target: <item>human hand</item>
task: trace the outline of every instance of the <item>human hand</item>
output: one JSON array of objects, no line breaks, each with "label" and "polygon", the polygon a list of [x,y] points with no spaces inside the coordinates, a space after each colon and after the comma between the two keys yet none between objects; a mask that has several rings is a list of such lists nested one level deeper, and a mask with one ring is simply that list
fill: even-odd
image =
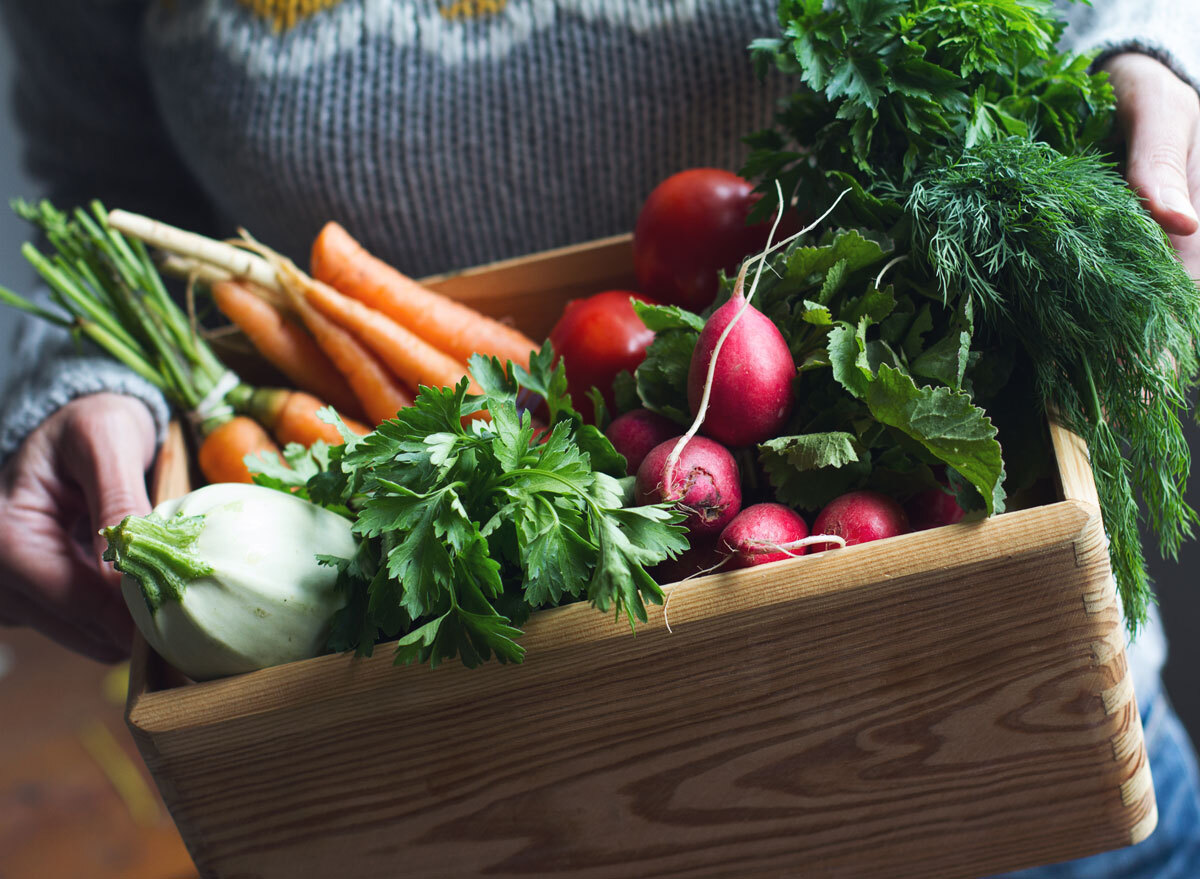
[{"label": "human hand", "polygon": [[1158,60],[1139,53],[1122,53],[1105,62],[1116,97],[1117,120],[1124,133],[1128,150],[1126,176],[1130,185],[1143,199],[1152,216],[1167,232],[1185,267],[1193,278],[1200,279],[1200,108],[1200,95]]},{"label": "human hand", "polygon": [[98,530],[131,515],[142,515],[150,510],[144,475],[155,454],[155,429],[148,407],[134,398],[109,392],[77,398],[58,410],[33,431],[0,472],[0,625],[29,625],[75,651],[108,663],[128,655],[133,625],[119,588],[119,576],[100,556],[106,545]]}]

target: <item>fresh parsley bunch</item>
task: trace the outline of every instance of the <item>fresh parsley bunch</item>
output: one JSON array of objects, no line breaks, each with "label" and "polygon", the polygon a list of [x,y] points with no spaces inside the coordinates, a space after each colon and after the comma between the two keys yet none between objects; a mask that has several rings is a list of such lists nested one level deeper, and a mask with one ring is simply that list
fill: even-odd
[{"label": "fresh parsley bunch", "polygon": [[[630,622],[647,620],[646,603],[662,603],[663,594],[646,569],[687,549],[681,516],[661,505],[630,507],[632,480],[624,476],[625,462],[595,425],[586,425],[571,406],[563,367],[555,367],[549,343],[532,357],[529,370],[476,355],[469,367],[483,394],[468,396],[466,379],[455,388],[422,388],[414,404],[363,438],[344,431],[345,446],[289,450],[289,467],[263,463],[258,481],[352,515],[363,542],[355,558],[325,560],[338,567],[348,602],[335,618],[330,648],[370,654],[378,638],[397,638],[396,661],[437,664],[456,657],[473,667],[494,656],[501,662],[520,662],[519,627],[533,610],[581,598]],[[548,406],[550,425],[541,433],[530,414],[516,405],[522,389],[542,396]]]}]

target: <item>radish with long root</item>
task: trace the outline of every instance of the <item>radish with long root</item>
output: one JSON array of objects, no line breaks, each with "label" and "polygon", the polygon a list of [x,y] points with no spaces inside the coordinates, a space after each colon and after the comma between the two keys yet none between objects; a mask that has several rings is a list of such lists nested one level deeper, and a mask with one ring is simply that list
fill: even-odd
[{"label": "radish with long root", "polygon": [[718,541],[719,549],[730,556],[730,567],[743,568],[786,559],[805,554],[803,540],[809,536],[807,524],[800,515],[789,507],[776,503],[760,503],[743,509],[722,531]]},{"label": "radish with long root", "polygon": [[641,463],[636,476],[635,495],[639,504],[671,503],[687,517],[684,524],[690,535],[714,538],[741,509],[741,493],[739,473],[734,456],[721,445],[704,437],[692,437],[683,447],[681,454],[673,461],[669,460],[679,440],[672,438],[654,447]]},{"label": "radish with long root", "polygon": [[[763,313],[748,303],[742,292],[745,270],[743,266],[731,298],[711,315],[700,335],[691,358],[688,376],[688,403],[693,416],[699,416],[707,389],[708,401],[701,432],[730,447],[747,446],[776,436],[785,424],[793,406],[793,385],[797,372],[789,346],[776,325]],[[722,337],[724,342],[718,358],[715,348]]]},{"label": "radish with long root", "polygon": [[[723,325],[719,331],[713,331],[716,337],[713,341],[698,399],[695,403],[688,403],[694,412],[694,420],[686,432],[676,440],[660,467],[662,485],[677,485],[675,472],[685,448],[695,437],[705,423],[712,399],[717,370],[722,350],[740,322],[751,309],[750,301],[753,296],[764,265],[768,256],[791,241],[809,231],[824,220],[850,190],[844,190],[827,210],[813,223],[782,241],[772,244],[782,213],[783,203],[782,191],[777,182],[777,193],[781,209],[777,214],[768,239],[768,246],[760,253],[744,261],[735,284],[735,300],[740,296],[750,264],[757,263],[754,277],[749,290],[723,320]],[[753,336],[764,337],[770,334],[758,323],[756,332],[752,331],[750,340],[737,342],[739,348],[753,347]],[[747,413],[744,401],[739,411],[722,411],[722,419],[738,420],[740,414]],[[787,380],[789,399],[791,381],[796,369],[785,343],[786,363],[791,364],[789,376]],[[689,372],[689,397],[691,397],[692,375],[695,371],[695,354]],[[737,389],[735,380],[731,385],[735,388],[734,398],[748,396]],[[723,380],[718,397],[724,401],[726,384]],[[755,414],[749,416],[757,425],[761,416]],[[776,367],[770,371],[774,377],[780,370]],[[736,438],[741,439],[750,434],[744,432]],[[777,335],[779,330],[771,325]],[[773,342],[769,345],[777,351]],[[639,483],[641,480],[641,472],[639,468]],[[770,434],[760,437],[765,440]],[[724,310],[724,305],[717,313]],[[780,417],[776,414],[773,419]],[[779,426],[783,423],[780,419]]]},{"label": "radish with long root", "polygon": [[[843,545],[853,545],[903,534],[911,530],[906,513],[901,505],[891,497],[875,491],[863,490],[846,493],[836,498],[818,514],[813,526],[813,533],[820,536],[835,535],[845,540]],[[818,552],[838,545],[831,542],[813,543],[811,552]]]},{"label": "radish with long root", "polygon": [[649,452],[656,446],[678,435],[679,425],[664,416],[646,409],[635,409],[623,414],[612,421],[605,434],[618,453],[625,457],[627,464],[627,475],[634,475]]}]

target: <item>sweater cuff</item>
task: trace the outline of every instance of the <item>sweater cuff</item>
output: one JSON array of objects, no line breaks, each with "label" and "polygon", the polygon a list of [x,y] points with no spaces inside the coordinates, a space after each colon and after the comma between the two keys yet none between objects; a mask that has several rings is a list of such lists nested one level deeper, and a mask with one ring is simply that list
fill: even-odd
[{"label": "sweater cuff", "polygon": [[1102,42],[1097,45],[1098,53],[1093,63],[1093,68],[1100,68],[1109,58],[1126,53],[1138,53],[1154,58],[1167,67],[1177,76],[1200,93],[1200,71],[1185,65],[1179,56],[1167,48],[1166,43],[1150,37],[1134,36],[1126,38]]},{"label": "sweater cuff", "polygon": [[75,398],[102,392],[120,393],[141,400],[152,414],[156,432],[156,444],[160,446],[164,440],[170,415],[166,402],[159,390],[132,371],[108,358],[99,356],[76,356],[44,363],[35,375],[13,389],[0,416],[0,466],[7,462],[31,432],[55,411]]}]

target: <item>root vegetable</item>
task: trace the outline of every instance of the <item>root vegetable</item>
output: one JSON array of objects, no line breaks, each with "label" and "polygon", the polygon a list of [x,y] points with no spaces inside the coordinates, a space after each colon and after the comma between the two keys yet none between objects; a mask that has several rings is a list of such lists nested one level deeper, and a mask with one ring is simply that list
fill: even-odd
[{"label": "root vegetable", "polygon": [[[819,514],[813,524],[813,535],[836,535],[845,539],[847,546],[885,538],[905,533],[911,530],[905,511],[894,499],[875,491],[864,490],[844,494],[830,502]],[[833,542],[812,545],[811,551],[816,552],[833,547]]]},{"label": "root vegetable", "polygon": [[[709,537],[703,538],[691,536],[689,548],[674,559],[669,559],[657,565],[649,571],[654,580],[661,585],[678,582],[707,572],[720,565],[725,556],[719,551],[717,538]],[[717,569],[723,570],[727,565]]]},{"label": "root vegetable", "polygon": [[232,280],[224,280],[211,284],[213,299],[220,311],[242,331],[262,356],[282,372],[295,386],[327,402],[343,413],[356,417],[362,414],[358,401],[343,377],[313,339],[300,324],[292,320],[245,283]]},{"label": "root vegetable", "polygon": [[605,433],[616,450],[626,458],[628,475],[636,475],[639,467],[647,455],[653,448],[678,434],[678,425],[666,417],[645,409],[636,409],[621,415],[611,423]]},{"label": "root vegetable", "polygon": [[792,386],[796,373],[796,367],[786,341],[772,321],[746,301],[739,288],[736,293],[708,319],[695,348],[688,373],[688,402],[693,415],[699,414],[714,351],[722,334],[737,315],[741,314],[721,345],[716,364],[712,371],[712,385],[701,429],[704,434],[730,447],[750,445],[777,435],[790,413],[793,401]]},{"label": "root vegetable", "polygon": [[215,427],[206,434],[198,449],[197,457],[199,468],[209,483],[250,483],[254,480],[243,460],[246,455],[268,452],[280,453],[279,448],[259,423],[246,416],[235,416]]},{"label": "root vegetable", "polygon": [[[318,412],[328,404],[313,395],[298,391],[274,388],[253,389],[243,385],[230,392],[227,399],[238,411],[251,416],[270,431],[280,446],[295,442],[309,447],[319,440],[331,445],[341,444],[344,440],[335,426],[320,419]],[[348,429],[359,435],[369,433],[369,427],[343,415],[343,422]]]},{"label": "root vegetable", "polygon": [[905,505],[905,511],[913,531],[930,529],[956,523],[963,519],[965,512],[958,503],[954,494],[946,487],[925,490],[912,497]]},{"label": "root vegetable", "polygon": [[344,228],[334,222],[328,222],[312,244],[312,276],[388,317],[430,345],[464,364],[475,353],[498,357],[502,364],[508,360],[528,369],[530,354],[538,346],[516,329],[423,286],[365,250]]},{"label": "root vegetable", "polygon": [[103,532],[109,544],[104,556],[122,572],[122,593],[140,631],[158,653],[190,678],[206,680],[311,657],[323,652],[332,614],[345,603],[345,594],[337,587],[338,569],[317,562],[320,555],[350,558],[358,549],[351,522],[335,513],[282,492],[253,485],[210,485],[161,504],[147,517],[130,517]]},{"label": "root vegetable", "polygon": [[791,508],[777,503],[760,503],[746,508],[736,515],[722,531],[718,541],[719,551],[732,555],[730,567],[741,568],[782,560],[804,554],[805,546],[789,546],[792,542],[803,540],[809,533],[805,520]]},{"label": "root vegetable", "polygon": [[694,437],[685,443],[677,460],[669,467],[669,458],[680,437],[674,437],[654,447],[647,455],[638,469],[636,480],[636,495],[638,502],[643,504],[663,502],[674,503],[677,509],[686,515],[685,525],[691,534],[702,536],[716,536],[741,509],[741,491],[737,464],[731,453],[718,443],[704,437]]}]

